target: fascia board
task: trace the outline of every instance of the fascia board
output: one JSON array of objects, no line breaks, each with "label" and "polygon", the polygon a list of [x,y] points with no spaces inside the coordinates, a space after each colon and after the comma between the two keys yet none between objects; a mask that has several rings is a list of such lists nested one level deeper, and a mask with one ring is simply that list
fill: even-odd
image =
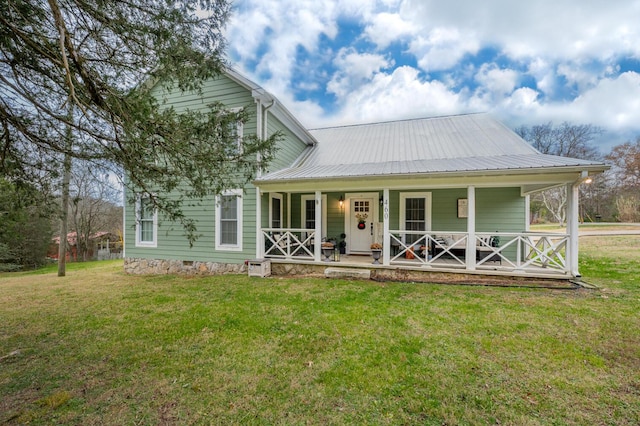
[{"label": "fascia board", "polygon": [[352,190],[372,190],[385,188],[392,189],[449,188],[460,188],[472,185],[479,187],[531,186],[552,187],[573,182],[579,177],[584,168],[572,170],[565,170],[561,172],[549,173],[549,170],[542,170],[537,173],[531,170],[509,171],[512,173],[490,174],[485,171],[462,174],[445,173],[435,174],[369,176],[324,178],[320,179],[306,179],[262,181],[258,180],[254,181],[254,185],[265,191],[303,192],[313,190],[343,191],[347,189]]}]

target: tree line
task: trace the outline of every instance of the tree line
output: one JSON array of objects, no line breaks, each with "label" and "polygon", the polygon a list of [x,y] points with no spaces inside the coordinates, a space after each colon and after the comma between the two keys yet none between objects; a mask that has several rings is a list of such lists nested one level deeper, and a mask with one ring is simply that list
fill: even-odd
[{"label": "tree line", "polygon": [[[579,213],[581,222],[607,221],[612,222],[640,222],[640,135],[634,142],[630,141],[614,146],[609,153],[603,153],[593,143],[603,132],[602,128],[589,124],[574,124],[565,122],[556,126],[551,123],[516,128],[515,132],[543,154],[577,158],[586,160],[603,161],[612,167],[602,175],[595,176],[591,184],[580,185],[580,200]],[[556,188],[533,195],[531,202],[532,220],[565,223],[566,217],[566,192],[564,188]]]}]

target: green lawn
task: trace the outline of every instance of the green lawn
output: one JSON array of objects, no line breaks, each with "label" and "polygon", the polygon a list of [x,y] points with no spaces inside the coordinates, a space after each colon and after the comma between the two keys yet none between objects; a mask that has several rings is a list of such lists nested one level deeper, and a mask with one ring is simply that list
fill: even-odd
[{"label": "green lawn", "polygon": [[597,290],[562,290],[275,278],[264,279],[235,276],[198,278],[126,276],[118,261],[69,266],[67,277],[57,278],[54,269],[36,273],[0,274],[0,424],[390,424],[451,425],[459,424],[576,425],[638,425],[640,416],[640,236],[626,237],[583,237],[581,267],[586,281],[601,287]]}]

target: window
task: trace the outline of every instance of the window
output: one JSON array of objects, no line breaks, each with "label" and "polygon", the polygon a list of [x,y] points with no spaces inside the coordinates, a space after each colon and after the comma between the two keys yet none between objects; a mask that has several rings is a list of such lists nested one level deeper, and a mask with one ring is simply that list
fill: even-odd
[{"label": "window", "polygon": [[[430,219],[431,207],[431,193],[400,193],[400,211],[401,229],[409,231],[428,231],[431,227]],[[421,238],[421,235],[406,235],[405,242],[410,243],[414,242]]]},{"label": "window", "polygon": [[282,194],[270,194],[270,220],[271,228],[282,228]]},{"label": "window", "polygon": [[304,202],[304,227],[307,229],[315,229],[315,199],[305,199]]},{"label": "window", "polygon": [[217,198],[216,219],[216,250],[234,250],[238,251],[242,250],[242,190],[235,190],[226,192]]},{"label": "window", "polygon": [[136,246],[145,247],[156,247],[157,245],[156,237],[157,233],[157,213],[150,198],[148,197],[140,197],[136,204]]},{"label": "window", "polygon": [[[225,144],[225,152],[227,157],[233,157],[242,154],[243,126],[243,122],[239,120],[232,120],[227,123],[227,127],[226,132],[222,133],[229,139],[225,142],[230,142],[227,144]],[[234,108],[229,110],[229,114],[236,114],[242,111],[242,108]]]}]

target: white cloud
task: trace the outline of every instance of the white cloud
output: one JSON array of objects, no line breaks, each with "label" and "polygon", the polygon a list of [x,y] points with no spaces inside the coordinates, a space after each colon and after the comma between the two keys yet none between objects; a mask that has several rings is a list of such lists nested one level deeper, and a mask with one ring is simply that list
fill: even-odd
[{"label": "white cloud", "polygon": [[617,141],[615,134],[626,135],[622,138],[628,138],[629,134],[640,134],[640,124],[638,120],[638,111],[640,111],[640,73],[626,72],[614,78],[603,79],[596,85],[573,100],[540,102],[535,91],[528,88],[522,88],[515,91],[510,97],[505,99],[493,109],[497,116],[512,123],[529,125],[549,122],[560,123],[564,121],[583,124],[592,124],[601,127],[611,133],[612,139],[608,141],[609,145],[623,142],[618,135]]},{"label": "white cloud", "polygon": [[640,1],[611,2],[607,0],[575,1],[540,0],[533,2],[516,2],[508,0],[485,0],[481,5],[471,0],[461,0],[454,2],[444,2],[433,0],[424,0],[420,2],[407,2],[402,9],[402,17],[412,22],[426,33],[438,28],[457,28],[461,34],[473,34],[482,45],[496,46],[514,58],[541,56],[569,60],[584,58],[608,59],[622,51],[640,58],[640,30],[637,24],[640,14]]},{"label": "white cloud", "polygon": [[327,91],[334,94],[339,97],[343,97],[355,90],[366,81],[371,80],[376,73],[383,68],[393,65],[393,62],[386,59],[381,55],[366,53],[358,53],[352,48],[343,48],[338,53],[334,63],[338,70],[332,79],[327,85]]},{"label": "white cloud", "polygon": [[227,26],[226,34],[231,44],[231,53],[240,63],[236,65],[244,69],[244,63],[256,61],[255,74],[268,75],[272,85],[281,90],[288,90],[296,59],[296,51],[300,46],[310,52],[316,52],[319,37],[324,34],[327,38],[333,38],[337,35],[336,8],[334,2],[327,0],[312,1],[308,0],[297,1],[291,0],[282,1],[246,0],[236,10]]},{"label": "white cloud", "polygon": [[418,64],[423,70],[428,71],[441,70],[450,68],[454,66],[468,53],[475,54],[480,47],[477,41],[472,37],[462,34],[455,28],[438,27],[430,31],[427,37],[419,35],[410,43],[409,50],[418,60]]},{"label": "white cloud", "polygon": [[605,127],[616,129],[623,129],[634,128],[640,133],[640,124],[638,120],[640,108],[640,73],[626,72],[615,78],[609,78],[599,81],[597,85],[591,89],[584,92],[572,102],[571,109],[567,108],[574,120],[583,122],[592,123]]},{"label": "white cloud", "polygon": [[482,86],[481,91],[487,92],[492,96],[497,96],[501,97],[511,93],[515,88],[518,83],[519,75],[515,70],[509,69],[499,69],[496,64],[487,64],[482,65],[475,76],[475,80],[479,82]]},{"label": "white cloud", "polygon": [[406,66],[396,68],[391,74],[377,73],[369,83],[358,88],[342,98],[342,104],[339,110],[334,119],[340,123],[367,122],[451,114],[459,111],[460,107],[459,95],[449,90],[445,85],[438,81],[420,81],[417,69]]},{"label": "white cloud", "polygon": [[415,26],[410,22],[403,20],[399,14],[383,12],[373,16],[370,24],[364,29],[364,35],[374,43],[381,49],[388,47],[391,43],[403,40],[414,34],[416,30]]},{"label": "white cloud", "polygon": [[[285,103],[304,124],[312,126],[457,113],[471,111],[491,111],[501,118],[524,124],[566,120],[640,132],[637,116],[640,106],[639,73],[620,73],[617,63],[622,58],[640,58],[640,0],[613,2],[607,0],[571,1],[541,0],[526,3],[501,0],[443,2],[434,0],[237,0],[238,9],[228,26],[227,36],[235,65]],[[300,102],[300,91],[323,92],[334,95],[335,105],[326,109],[320,107],[322,100],[314,98]],[[401,55],[411,58],[405,63],[385,50],[397,42],[406,49]],[[483,58],[464,59],[486,51],[489,63],[478,63]],[[301,48],[308,52],[303,62],[299,60]],[[332,41],[319,47],[323,36]]]}]

